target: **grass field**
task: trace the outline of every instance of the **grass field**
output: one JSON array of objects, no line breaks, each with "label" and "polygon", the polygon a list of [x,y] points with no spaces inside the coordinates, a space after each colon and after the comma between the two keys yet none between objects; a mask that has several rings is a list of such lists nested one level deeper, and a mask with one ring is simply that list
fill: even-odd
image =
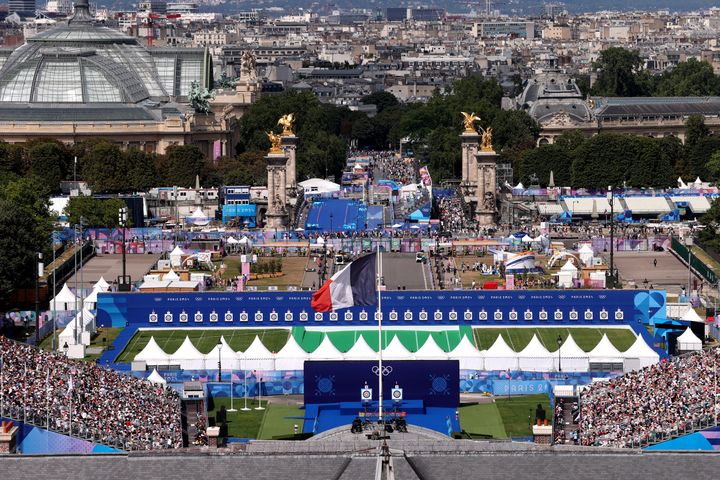
[{"label": "grass field", "polygon": [[273,352],[279,351],[286,343],[290,333],[289,329],[257,329],[253,328],[235,329],[200,329],[195,328],[185,330],[173,329],[151,330],[138,331],[128,343],[118,358],[117,362],[131,362],[134,358],[147,344],[152,336],[158,344],[166,353],[172,354],[179,348],[187,335],[191,341],[200,352],[207,354],[214,348],[222,335],[234,351],[244,351],[252,342],[257,334],[268,349]]},{"label": "grass field", "polygon": [[549,351],[557,351],[557,336],[560,335],[564,341],[570,332],[575,341],[582,350],[591,351],[601,339],[603,334],[607,335],[612,344],[620,351],[625,351],[635,342],[635,336],[632,330],[628,328],[558,327],[547,327],[545,328],[474,328],[474,335],[477,347],[481,350],[489,348],[495,341],[498,335],[502,335],[506,343],[517,352],[521,351],[530,341],[533,334],[537,334],[540,341]]},{"label": "grass field", "polygon": [[459,408],[460,426],[468,433],[476,434],[491,435],[495,438],[504,438],[526,436],[532,435],[531,422],[534,418],[535,410],[538,403],[542,404],[549,420],[553,420],[548,395],[528,395],[506,398],[495,398],[495,403],[464,405]]},{"label": "grass field", "polygon": [[[264,278],[249,281],[247,285],[252,285],[260,287],[273,286],[279,286],[279,287],[291,285],[296,286],[301,286],[307,263],[307,257],[284,257],[282,260],[282,271],[284,275],[278,277]],[[264,259],[259,259],[260,263]]]},{"label": "grass field", "polygon": [[[97,347],[101,348],[110,346],[112,343],[122,330],[119,328],[98,328],[98,333],[91,341],[90,347]],[[40,348],[50,351],[52,348],[52,334],[41,341]],[[102,353],[96,354],[89,354],[82,360],[89,361],[94,361],[102,355]],[[58,328],[57,333],[58,337],[62,330]]]},{"label": "grass field", "polygon": [[[238,412],[227,412],[228,426],[228,434],[233,437],[246,438],[271,439],[276,436],[293,434],[293,427],[296,423],[301,433],[304,422],[302,418],[286,418],[289,417],[303,417],[305,412],[298,407],[272,403],[268,404],[264,399],[261,404],[266,410],[253,410],[259,405],[255,399],[248,399],[247,404],[251,411],[241,411],[245,404],[244,398],[234,398],[234,407]],[[231,403],[229,397],[213,398],[212,403],[213,409],[208,411],[209,417],[215,417],[217,411],[224,405],[226,409],[230,409]]]}]

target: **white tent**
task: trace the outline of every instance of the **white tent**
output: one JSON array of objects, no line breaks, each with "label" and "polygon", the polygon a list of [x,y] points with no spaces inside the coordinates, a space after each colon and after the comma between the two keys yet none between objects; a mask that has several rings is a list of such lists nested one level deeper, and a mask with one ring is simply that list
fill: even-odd
[{"label": "white tent", "polygon": [[678,187],[682,189],[688,188],[688,185],[686,184],[685,183],[681,177],[678,177],[677,181],[678,183]]},{"label": "white tent", "polygon": [[485,353],[485,370],[515,370],[518,364],[517,353],[507,345],[502,336],[499,334],[496,340],[490,348]]},{"label": "white tent", "polygon": [[399,336],[394,336],[382,353],[383,359],[392,360],[409,360],[413,359],[413,355],[401,342],[398,337]]},{"label": "white tent", "polygon": [[275,356],[275,370],[303,370],[304,366],[304,361],[307,359],[308,355],[296,341],[293,335],[290,335],[286,344],[279,350]]},{"label": "white tent", "polygon": [[69,288],[67,283],[65,283],[62,288],[60,292],[51,300],[50,305],[52,310],[68,311],[72,310],[76,310],[76,303],[80,301],[75,295]]},{"label": "white tent", "polygon": [[331,341],[328,335],[326,333],[324,337],[319,345],[313,352],[308,355],[308,360],[343,360],[343,355]]},{"label": "white tent", "polygon": [[[224,336],[220,336],[220,343],[222,344],[222,348],[220,351],[217,343],[209,353],[205,355],[205,369],[210,370],[216,370],[218,359],[220,359],[222,369],[226,371],[231,370],[236,370],[241,368],[240,354],[235,352],[231,346],[227,342],[224,338]],[[255,340],[259,341],[257,335]],[[247,369],[252,369],[249,365]],[[272,356],[268,353],[268,357]]]},{"label": "white tent", "polygon": [[226,243],[231,245],[233,244],[237,244],[240,242],[233,237],[234,236],[230,236],[226,238]]},{"label": "white tent", "polygon": [[522,238],[521,241],[524,243],[530,243],[534,240],[529,235],[525,234]]},{"label": "white tent", "polygon": [[[641,335],[638,335],[636,340],[630,348],[623,353],[626,362],[631,361],[638,368],[642,368],[659,363],[659,354],[652,349],[645,341]],[[625,368],[626,372],[631,368]]]},{"label": "white tent", "polygon": [[163,275],[162,281],[175,281],[180,280],[180,278],[178,274],[171,268],[168,272]]},{"label": "white tent", "polygon": [[168,256],[170,260],[172,267],[180,267],[182,263],[182,256],[185,255],[184,251],[177,245],[169,254]]},{"label": "white tent", "polygon": [[591,266],[594,256],[594,252],[592,248],[589,244],[585,243],[581,247],[578,251],[578,255],[580,259],[585,266]]},{"label": "white tent", "polygon": [[544,346],[537,337],[535,333],[526,347],[522,351],[518,353],[518,369],[526,371],[538,371],[543,372],[553,370],[554,364],[552,355],[550,353]]},{"label": "white tent", "polygon": [[483,356],[472,343],[467,336],[463,336],[461,340],[455,348],[448,355],[450,359],[459,360],[459,369],[480,370],[484,370],[484,360]]},{"label": "white tent", "polygon": [[624,357],[622,353],[611,343],[606,334],[603,334],[602,338],[596,346],[588,353],[589,363],[623,363]]},{"label": "white tent", "polygon": [[134,361],[143,361],[150,365],[166,365],[169,363],[170,355],[160,348],[152,335],[147,345],[135,356]]},{"label": "white tent", "polygon": [[202,370],[206,368],[205,355],[200,352],[192,343],[188,336],[186,336],[182,344],[174,353],[170,355],[171,364],[180,366],[183,370]]},{"label": "white tent", "polygon": [[[571,372],[587,372],[589,369],[589,365],[588,354],[578,346],[571,334],[569,334],[560,348],[559,360],[562,371]],[[555,356],[557,357],[557,352]]]},{"label": "white tent", "polygon": [[153,369],[153,372],[146,378],[149,382],[162,385],[166,385],[167,381],[158,373],[157,369]]},{"label": "white tent", "polygon": [[693,351],[702,350],[702,343],[701,339],[696,336],[689,326],[681,335],[677,337],[677,350],[681,352]]},{"label": "white tent", "polygon": [[693,308],[688,308],[685,313],[684,313],[680,319],[680,320],[687,321],[705,323],[704,321],[697,313]]},{"label": "white tent", "polygon": [[59,335],[58,346],[58,351],[62,351],[63,349],[62,347],[66,344],[69,346],[77,344],[76,339],[76,332],[74,323],[70,322],[63,330]]},{"label": "white tent", "polygon": [[577,278],[577,274],[578,270],[570,259],[560,268],[560,272],[558,274],[558,286],[565,288],[569,288],[573,286],[573,281]]},{"label": "white tent", "polygon": [[424,344],[414,353],[415,359],[420,360],[448,360],[448,355],[443,349],[438,346],[433,337],[432,334],[430,334]]},{"label": "white tent", "polygon": [[275,370],[275,365],[274,356],[267,347],[263,344],[258,336],[256,336],[252,343],[243,354],[238,354],[240,361],[240,367],[244,370]]},{"label": "white tent", "polygon": [[103,292],[106,292],[110,290],[110,285],[101,275],[101,278],[93,285],[93,289],[98,289]]},{"label": "white tent", "polygon": [[92,310],[96,309],[97,299],[97,294],[103,292],[98,287],[94,287],[91,293],[86,296],[83,302],[84,308]]},{"label": "white tent", "polygon": [[204,226],[210,223],[210,218],[206,216],[202,209],[198,206],[191,216],[186,217],[186,222],[192,223],[199,226]]},{"label": "white tent", "polygon": [[360,335],[357,339],[354,344],[344,355],[345,360],[377,360],[378,355],[368,344],[363,335]]},{"label": "white tent", "polygon": [[524,190],[525,188],[521,181],[515,187],[514,185],[513,190]]}]

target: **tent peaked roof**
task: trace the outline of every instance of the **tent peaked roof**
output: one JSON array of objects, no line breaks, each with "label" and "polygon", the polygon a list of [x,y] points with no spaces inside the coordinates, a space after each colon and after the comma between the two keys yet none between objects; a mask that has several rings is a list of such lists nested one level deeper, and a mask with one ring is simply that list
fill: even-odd
[{"label": "tent peaked roof", "polygon": [[329,335],[325,334],[323,339],[320,344],[313,352],[308,355],[308,359],[315,360],[339,360],[343,359],[343,355],[331,341]]},{"label": "tent peaked roof", "polygon": [[438,346],[431,333],[427,338],[425,342],[415,353],[415,358],[420,360],[425,359],[448,359],[448,354]]},{"label": "tent peaked roof", "polygon": [[167,381],[158,373],[157,369],[153,369],[153,371],[147,378],[147,380],[153,383],[158,384],[166,385]]},{"label": "tent peaked roof", "polygon": [[453,359],[469,357],[475,357],[481,355],[481,354],[475,346],[466,335],[463,335],[460,341],[456,347],[449,353],[449,357]]},{"label": "tent peaked roof", "polygon": [[110,288],[110,284],[101,276],[100,278],[93,286],[94,289],[98,289],[98,288],[102,291],[106,291]]},{"label": "tent peaked roof", "polygon": [[96,303],[97,301],[97,294],[103,291],[97,287],[94,287],[91,293],[86,296],[84,300],[84,304],[92,303]]},{"label": "tent peaked roof", "polygon": [[163,280],[180,280],[180,278],[178,274],[171,268],[163,277]]},{"label": "tent peaked roof", "polygon": [[567,337],[560,347],[560,353],[561,357],[573,358],[582,357],[587,357],[587,353],[578,346],[571,333]]},{"label": "tent peaked roof", "polygon": [[200,207],[198,206],[190,217],[191,218],[206,218],[206,216]]},{"label": "tent peaked roof", "polygon": [[653,357],[659,359],[659,354],[652,349],[645,341],[642,335],[637,335],[635,342],[631,345],[629,349],[624,352],[624,356],[629,358],[640,357]]},{"label": "tent peaked roof", "polygon": [[603,334],[602,338],[596,346],[588,354],[589,358],[593,360],[604,360],[602,359],[612,360],[624,358],[623,357],[622,353],[611,343],[606,334]]},{"label": "tent peaked roof", "polygon": [[307,353],[297,342],[294,336],[290,335],[288,340],[284,346],[277,352],[276,357],[277,359],[284,358],[303,358],[307,357]]},{"label": "tent peaked roof", "polygon": [[677,337],[677,342],[687,344],[695,344],[702,345],[702,340],[696,336],[692,330],[688,326],[682,334]]},{"label": "tent peaked roof", "polygon": [[502,335],[499,334],[496,340],[490,348],[489,347],[485,353],[485,357],[513,357],[517,355],[517,354],[512,348],[508,346],[504,339]]},{"label": "tent peaked roof", "polygon": [[365,339],[363,335],[359,335],[353,346],[344,354],[346,360],[373,360],[377,359],[377,353],[369,345]]},{"label": "tent peaked roof", "polygon": [[540,341],[535,333],[527,345],[518,355],[523,357],[538,358],[547,358],[551,356],[549,352]]},{"label": "tent peaked roof", "polygon": [[159,346],[152,335],[146,346],[135,356],[134,361],[144,361],[149,363],[159,361],[165,361],[169,360],[170,356]]},{"label": "tent peaked roof", "polygon": [[243,358],[250,359],[268,359],[273,357],[272,352],[265,346],[257,335],[256,336],[251,344],[242,355]]},{"label": "tent peaked roof", "polygon": [[183,255],[184,253],[184,251],[179,246],[175,246],[175,248],[171,251],[169,255],[174,256]]},{"label": "tent peaked roof", "polygon": [[383,357],[389,360],[405,360],[412,359],[412,354],[401,342],[397,335],[395,335],[383,351],[382,353]]},{"label": "tent peaked roof", "polygon": [[563,271],[570,271],[575,272],[578,270],[576,266],[573,264],[571,260],[568,260],[561,268],[560,270]]},{"label": "tent peaked roof", "polygon": [[[227,342],[222,335],[219,340],[222,346],[222,350],[218,353],[218,347],[217,343],[209,353],[205,355],[205,359],[213,361],[217,361],[219,355],[223,364],[234,365],[234,363],[241,354],[235,352],[234,350]],[[267,357],[270,357],[269,353]]]},{"label": "tent peaked roof", "polygon": [[194,360],[203,358],[204,356],[193,344],[187,335],[179,348],[172,354],[170,356],[172,360]]},{"label": "tent peaked roof", "polygon": [[76,301],[76,297],[74,293],[70,289],[67,283],[65,283],[60,292],[56,296],[54,300],[59,303],[68,303]]},{"label": "tent peaked roof", "polygon": [[681,320],[686,321],[688,321],[704,323],[703,319],[701,318],[693,308],[688,308],[681,318]]}]

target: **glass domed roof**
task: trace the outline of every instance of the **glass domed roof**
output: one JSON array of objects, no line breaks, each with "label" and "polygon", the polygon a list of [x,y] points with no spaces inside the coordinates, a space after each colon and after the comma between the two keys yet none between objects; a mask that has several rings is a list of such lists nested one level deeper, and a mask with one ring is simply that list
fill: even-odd
[{"label": "glass domed roof", "polygon": [[133,38],[106,27],[94,24],[87,5],[87,0],[78,0],[75,6],[75,14],[66,24],[49,30],[29,39],[27,43],[15,50],[0,69],[0,102],[58,103],[136,103],[148,98],[165,100],[168,96],[160,81],[155,63],[148,51]]}]

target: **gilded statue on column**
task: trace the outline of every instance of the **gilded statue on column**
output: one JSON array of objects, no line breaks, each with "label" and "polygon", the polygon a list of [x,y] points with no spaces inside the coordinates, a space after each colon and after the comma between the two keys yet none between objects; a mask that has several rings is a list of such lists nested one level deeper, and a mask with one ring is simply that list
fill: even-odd
[{"label": "gilded statue on column", "polygon": [[277,124],[282,126],[283,130],[282,135],[285,136],[290,136],[294,135],[293,129],[292,129],[295,119],[294,113],[291,113],[281,116],[277,123]]},{"label": "gilded statue on column", "polygon": [[493,130],[491,126],[486,129],[480,127],[481,139],[481,152],[494,152],[492,141],[492,134]]},{"label": "gilded statue on column", "polygon": [[271,131],[265,133],[266,134],[271,143],[271,148],[269,152],[271,154],[280,154],[284,152],[281,148],[281,135],[275,133]]},{"label": "gilded statue on column", "polygon": [[474,125],[475,121],[480,121],[480,117],[473,112],[471,113],[461,112],[462,116],[463,114],[464,131],[470,133],[476,133]]}]

